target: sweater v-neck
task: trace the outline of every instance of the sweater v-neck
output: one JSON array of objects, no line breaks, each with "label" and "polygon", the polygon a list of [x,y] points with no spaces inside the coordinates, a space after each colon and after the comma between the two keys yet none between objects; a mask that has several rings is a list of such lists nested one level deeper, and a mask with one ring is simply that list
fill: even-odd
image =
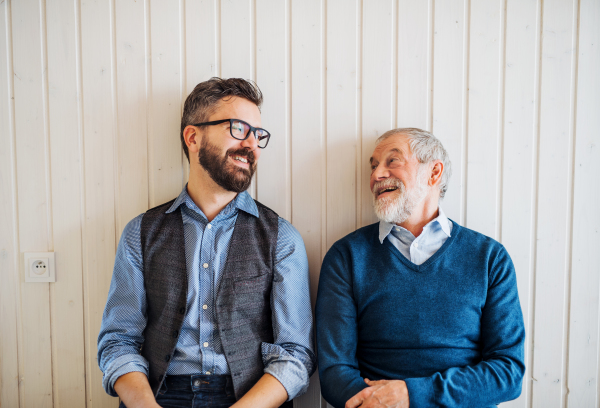
[{"label": "sweater v-neck", "polygon": [[462,231],[462,227],[450,218],[448,218],[453,224],[452,232],[451,236],[447,238],[443,245],[428,259],[420,265],[415,264],[405,257],[390,241],[387,236],[382,245],[383,245],[407,267],[412,270],[422,273],[427,272],[429,268],[440,259],[457,238]]}]

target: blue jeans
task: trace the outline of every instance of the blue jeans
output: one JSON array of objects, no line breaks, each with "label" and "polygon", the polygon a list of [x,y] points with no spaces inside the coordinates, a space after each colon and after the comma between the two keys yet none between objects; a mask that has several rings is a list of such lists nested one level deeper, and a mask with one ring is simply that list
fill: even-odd
[{"label": "blue jeans", "polygon": [[164,408],[228,408],[236,402],[231,376],[227,375],[183,375],[179,376],[167,376],[160,390],[156,399],[157,403]]},{"label": "blue jeans", "polygon": [[[156,398],[157,403],[164,408],[228,408],[236,402],[231,376],[227,375],[175,375],[171,376],[167,376],[160,389]],[[126,407],[121,403],[120,407]]]}]

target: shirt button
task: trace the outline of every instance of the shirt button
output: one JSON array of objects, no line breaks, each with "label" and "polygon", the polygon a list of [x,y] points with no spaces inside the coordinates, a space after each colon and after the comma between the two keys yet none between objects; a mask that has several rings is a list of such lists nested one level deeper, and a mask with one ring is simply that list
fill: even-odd
[{"label": "shirt button", "polygon": [[204,342],[203,345],[204,347],[208,347],[209,343],[208,345],[208,342]]},{"label": "shirt button", "polygon": [[209,375],[211,374],[210,371],[208,371],[204,374]]},{"label": "shirt button", "polygon": [[419,245],[418,244],[418,243],[415,242],[414,245],[417,249]]},{"label": "shirt button", "polygon": [[206,304],[201,307],[205,310],[207,309],[207,305]]},{"label": "shirt button", "polygon": [[209,223],[207,226],[208,229],[211,229],[212,227],[211,223],[210,225]]},{"label": "shirt button", "polygon": [[204,263],[203,266],[203,268],[208,268],[209,264],[208,266],[208,263]]}]

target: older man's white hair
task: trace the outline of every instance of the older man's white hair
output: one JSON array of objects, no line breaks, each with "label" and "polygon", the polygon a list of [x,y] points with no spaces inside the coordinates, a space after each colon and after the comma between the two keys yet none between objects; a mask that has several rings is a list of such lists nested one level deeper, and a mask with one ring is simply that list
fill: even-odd
[{"label": "older man's white hair", "polygon": [[376,145],[388,138],[399,134],[406,135],[409,140],[409,145],[412,153],[421,164],[427,164],[439,159],[442,162],[444,167],[440,184],[440,198],[444,198],[452,171],[451,166],[451,162],[447,153],[441,142],[431,133],[421,129],[415,128],[397,128],[386,132],[376,140]]}]

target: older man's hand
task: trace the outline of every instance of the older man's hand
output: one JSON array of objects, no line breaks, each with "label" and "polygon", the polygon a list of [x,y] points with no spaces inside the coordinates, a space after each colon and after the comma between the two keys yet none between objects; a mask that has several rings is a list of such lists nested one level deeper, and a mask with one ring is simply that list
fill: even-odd
[{"label": "older man's hand", "polygon": [[369,386],[347,401],[345,408],[354,408],[358,407],[365,408],[409,408],[409,401],[408,390],[404,381],[400,380],[386,380],[372,381],[365,378],[365,383]]}]

